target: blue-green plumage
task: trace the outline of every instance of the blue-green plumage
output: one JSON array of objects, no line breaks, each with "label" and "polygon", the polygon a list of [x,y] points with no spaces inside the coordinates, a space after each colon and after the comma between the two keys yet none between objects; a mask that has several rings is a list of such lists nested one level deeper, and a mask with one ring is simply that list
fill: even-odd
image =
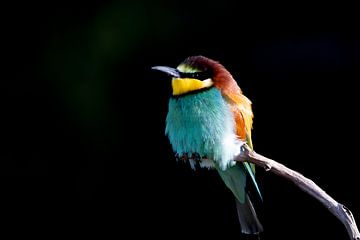
[{"label": "blue-green plumage", "polygon": [[212,88],[204,90],[195,94],[190,94],[171,98],[169,102],[169,109],[166,121],[166,132],[172,145],[174,151],[179,155],[196,153],[203,157],[213,160],[220,168],[224,170],[228,167],[234,165],[233,157],[240,152],[240,147],[242,143],[235,135],[235,121],[229,106],[223,98],[220,92],[217,88],[213,87]]}]

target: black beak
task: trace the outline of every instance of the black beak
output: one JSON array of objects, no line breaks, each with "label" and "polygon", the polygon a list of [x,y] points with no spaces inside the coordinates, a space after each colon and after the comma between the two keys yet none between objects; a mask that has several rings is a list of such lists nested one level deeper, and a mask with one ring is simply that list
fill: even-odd
[{"label": "black beak", "polygon": [[155,66],[151,68],[151,69],[160,71],[166,73],[171,76],[177,78],[181,77],[180,76],[180,74],[178,70],[174,68],[163,66]]}]

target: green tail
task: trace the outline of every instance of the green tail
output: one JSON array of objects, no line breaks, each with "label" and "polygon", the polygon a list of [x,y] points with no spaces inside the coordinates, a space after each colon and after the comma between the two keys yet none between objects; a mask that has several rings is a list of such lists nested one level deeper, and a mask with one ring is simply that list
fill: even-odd
[{"label": "green tail", "polygon": [[245,189],[246,185],[247,175],[249,176],[257,191],[261,199],[262,199],[259,189],[255,180],[254,174],[251,168],[250,164],[246,163],[243,164],[239,163],[232,167],[231,167],[224,171],[217,169],[219,174],[226,185],[233,193],[236,199],[236,203],[241,230],[243,233],[250,234],[256,234],[261,233],[263,229],[261,224],[257,216],[250,198]]}]

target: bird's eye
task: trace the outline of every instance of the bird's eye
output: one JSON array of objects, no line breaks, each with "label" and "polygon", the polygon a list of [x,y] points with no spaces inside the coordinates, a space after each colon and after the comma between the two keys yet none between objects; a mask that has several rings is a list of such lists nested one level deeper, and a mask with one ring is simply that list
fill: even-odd
[{"label": "bird's eye", "polygon": [[193,78],[198,78],[200,74],[198,72],[194,72],[196,73],[193,73]]},{"label": "bird's eye", "polygon": [[201,72],[185,73],[181,73],[181,77],[184,78],[192,78],[201,80],[205,80],[209,78],[211,78],[211,76],[209,72],[207,71],[203,71],[205,72]]}]

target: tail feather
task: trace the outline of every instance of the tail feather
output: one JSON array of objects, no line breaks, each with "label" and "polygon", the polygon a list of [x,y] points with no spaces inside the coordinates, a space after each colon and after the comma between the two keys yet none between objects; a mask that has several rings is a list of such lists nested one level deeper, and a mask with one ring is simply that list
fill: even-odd
[{"label": "tail feather", "polygon": [[249,234],[258,234],[263,231],[263,227],[258,218],[252,203],[248,195],[246,193],[245,202],[241,204],[237,198],[235,198],[238,216],[241,229],[242,233]]},{"label": "tail feather", "polygon": [[[241,227],[241,231],[246,234],[258,234],[264,230],[258,218],[256,213],[252,202],[250,199],[249,195],[252,191],[258,192],[254,196],[257,201],[259,196],[261,201],[261,195],[256,183],[255,178],[248,175],[252,170],[241,164],[236,164],[235,166],[231,167],[224,171],[217,168],[219,174],[222,179],[227,187],[231,190],[235,197],[236,201],[237,210],[239,221]],[[251,180],[247,187],[246,181],[250,179]]]}]

